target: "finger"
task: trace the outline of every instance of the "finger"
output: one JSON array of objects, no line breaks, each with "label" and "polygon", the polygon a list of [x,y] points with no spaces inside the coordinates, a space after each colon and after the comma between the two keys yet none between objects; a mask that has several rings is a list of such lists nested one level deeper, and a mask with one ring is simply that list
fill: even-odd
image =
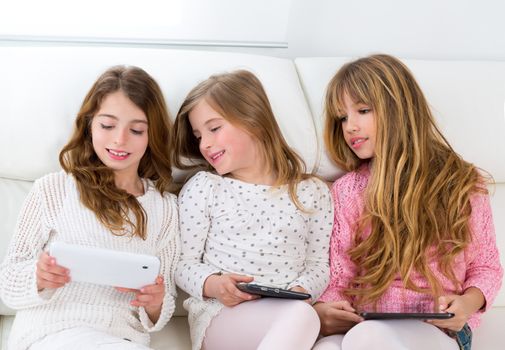
[{"label": "finger", "polygon": [[137,294],[135,300],[141,303],[149,303],[155,300],[156,299],[153,295],[147,294]]},{"label": "finger", "polygon": [[53,258],[43,259],[42,258],[36,263],[37,269],[47,271],[53,266],[55,265],[55,261]]},{"label": "finger", "polygon": [[357,314],[353,312],[349,312],[349,311],[332,308],[328,312],[330,316],[335,318],[341,320],[349,321],[357,323],[363,321],[363,318]]},{"label": "finger", "polygon": [[42,252],[39,256],[39,262],[50,265],[51,261],[54,261],[54,258],[50,256],[47,252]]},{"label": "finger", "polygon": [[157,284],[153,285],[149,285],[141,288],[140,291],[141,293],[146,294],[163,294],[164,292],[165,287],[163,284],[159,285],[160,284]]},{"label": "finger", "polygon": [[70,281],[70,277],[67,275],[63,276],[54,274],[46,271],[39,271],[37,275],[41,280],[51,282],[53,283],[64,284]]},{"label": "finger", "polygon": [[342,300],[341,301],[331,302],[327,303],[333,308],[335,308],[337,309],[355,313],[356,311],[348,301]]},{"label": "finger", "polygon": [[443,296],[439,297],[439,310],[442,311],[446,311],[446,310],[452,303],[456,298],[458,296],[454,295],[445,295],[447,296]]},{"label": "finger", "polygon": [[260,296],[255,295],[240,291],[239,289],[235,288],[235,291],[232,292],[232,295],[237,299],[241,301],[248,300],[252,300],[257,298]]},{"label": "finger", "polygon": [[239,282],[243,282],[248,283],[253,281],[255,279],[251,276],[235,274],[229,274],[228,276],[237,283]]},{"label": "finger", "polygon": [[54,258],[50,258],[49,261],[44,261],[40,260],[37,264],[37,270],[49,272],[54,274],[63,276],[68,275],[69,275],[70,271],[66,268],[62,266],[56,264],[56,262]]},{"label": "finger", "polygon": [[60,265],[58,265],[56,259],[53,257],[44,252],[40,256],[37,266],[45,270],[58,274],[68,274],[69,270],[66,268]]},{"label": "finger", "polygon": [[296,286],[289,289],[292,291],[300,292],[304,293],[309,294],[307,290],[304,288],[300,286]]},{"label": "finger", "polygon": [[[228,306],[235,306],[241,303],[249,301],[247,300],[246,300],[238,298],[228,298],[225,305]],[[253,296],[253,299],[250,300],[252,300],[258,298],[258,296]]]},{"label": "finger", "polygon": [[56,264],[57,265],[51,265],[46,271],[56,275],[64,276],[68,276],[70,274],[70,270],[66,268]]},{"label": "finger", "polygon": [[59,288],[65,285],[65,283],[52,281],[53,280],[49,280],[42,278],[38,278],[37,280],[37,284],[39,288]]},{"label": "finger", "polygon": [[114,287],[117,291],[122,292],[133,292],[135,293],[140,292],[138,291],[140,290],[136,289],[121,287]]},{"label": "finger", "polygon": [[42,289],[47,289],[45,288],[52,289],[56,289],[64,286],[64,284],[51,282],[49,281],[44,281],[46,280],[42,281],[37,285]]}]

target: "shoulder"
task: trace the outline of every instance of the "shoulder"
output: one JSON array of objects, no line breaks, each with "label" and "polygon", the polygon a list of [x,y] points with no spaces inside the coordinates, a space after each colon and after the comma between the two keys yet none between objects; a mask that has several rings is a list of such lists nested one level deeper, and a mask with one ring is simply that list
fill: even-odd
[{"label": "shoulder", "polygon": [[487,215],[491,215],[491,208],[489,191],[487,189],[484,185],[478,185],[474,190],[470,196],[469,202],[471,207],[472,217],[478,217],[482,215],[482,214]]},{"label": "shoulder", "polygon": [[188,180],[184,185],[180,192],[179,197],[184,197],[188,193],[193,192],[197,192],[201,194],[207,193],[213,189],[216,185],[220,184],[223,180],[221,176],[205,171],[200,171]]},{"label": "shoulder", "polygon": [[33,189],[40,191],[44,193],[64,193],[67,184],[71,183],[74,181],[72,176],[68,174],[61,170],[62,171],[47,174],[38,179],[34,182]]},{"label": "shoulder", "polygon": [[327,183],[317,177],[313,176],[312,177],[305,179],[298,184],[298,188],[297,190],[300,196],[300,192],[308,192],[313,195],[316,194],[320,197],[323,197],[330,194],[330,189]]},{"label": "shoulder", "polygon": [[370,171],[369,173],[368,167],[362,167],[356,171],[352,171],[344,175],[338,179],[334,182],[331,188],[331,192],[334,198],[339,198],[343,199],[348,198],[353,198],[362,194],[366,187],[370,176]]},{"label": "shoulder", "polygon": [[170,206],[176,205],[177,201],[177,196],[169,191],[165,191],[162,193],[157,189],[156,185],[156,181],[149,179],[143,179],[147,185],[146,193],[139,198],[146,197],[152,198],[152,199],[163,203]]}]

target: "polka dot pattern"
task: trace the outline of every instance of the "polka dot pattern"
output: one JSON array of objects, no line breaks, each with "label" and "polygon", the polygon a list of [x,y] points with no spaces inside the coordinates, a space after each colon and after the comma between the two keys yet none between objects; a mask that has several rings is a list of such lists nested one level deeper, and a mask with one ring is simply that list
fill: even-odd
[{"label": "polka dot pattern", "polygon": [[209,275],[218,272],[243,274],[253,276],[255,282],[283,288],[290,288],[296,285],[302,286],[316,297],[324,290],[329,278],[328,254],[330,237],[333,221],[333,212],[330,191],[324,183],[316,179],[305,180],[298,185],[298,196],[306,211],[299,210],[290,199],[286,186],[274,188],[269,186],[251,184],[205,172],[199,172],[185,186],[179,195],[180,221],[182,247],[181,258],[176,273],[176,283],[191,295],[202,300],[203,283]]}]

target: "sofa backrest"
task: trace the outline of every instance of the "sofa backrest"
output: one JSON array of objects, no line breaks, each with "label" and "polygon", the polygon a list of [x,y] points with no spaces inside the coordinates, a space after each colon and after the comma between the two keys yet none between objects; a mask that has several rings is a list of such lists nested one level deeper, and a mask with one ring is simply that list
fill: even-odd
[{"label": "sofa backrest", "polygon": [[[289,144],[302,154],[308,169],[331,181],[343,173],[328,160],[322,142],[322,104],[325,87],[331,77],[348,58],[301,58],[294,61],[264,56],[217,52],[132,48],[74,47],[29,47],[3,46],[0,50],[0,162],[0,261],[4,258],[7,246],[13,233],[19,210],[34,180],[47,173],[58,170],[58,153],[69,137],[75,116],[86,93],[98,76],[110,66],[119,64],[136,65],[143,68],[159,82],[173,118],[189,89],[212,74],[239,69],[248,69],[257,75],[264,85],[281,128]],[[468,62],[416,61],[404,60],[416,76],[434,109],[436,117],[449,140],[457,151],[468,160],[489,171],[497,182],[492,200],[497,237],[503,263],[505,264],[505,126],[504,110],[505,90],[505,62]],[[14,313],[0,302],[0,315]],[[504,289],[495,303],[505,305]],[[180,181],[182,174],[176,171],[176,176]]]},{"label": "sofa backrest", "polygon": [[[175,116],[184,98],[191,88],[212,74],[241,69],[246,69],[254,72],[263,83],[282,131],[289,144],[301,154],[310,172],[316,167],[320,157],[315,127],[292,60],[264,56],[230,53],[133,48],[73,47],[0,47],[0,113],[2,124],[0,128],[0,197],[0,262],[4,257],[7,247],[13,233],[19,210],[34,180],[45,174],[59,169],[58,158],[59,151],[69,138],[75,116],[85,95],[98,76],[110,66],[123,64],[139,66],[152,75],[159,83],[164,93],[171,115]],[[11,312],[0,302],[0,314]],[[175,174],[181,180],[181,172]]]},{"label": "sofa backrest", "polygon": [[[410,68],[420,85],[444,134],[452,146],[463,158],[490,173],[497,184],[490,186],[491,199],[498,247],[501,253],[501,263],[505,267],[505,62],[480,62],[401,60]],[[295,62],[301,83],[316,123],[318,134],[322,134],[323,104],[326,87],[331,78],[342,65],[352,59],[349,58],[297,58]],[[327,162],[327,158],[323,157],[316,171],[321,172],[332,169],[333,165]],[[494,305],[505,306],[505,286],[501,290]]]}]

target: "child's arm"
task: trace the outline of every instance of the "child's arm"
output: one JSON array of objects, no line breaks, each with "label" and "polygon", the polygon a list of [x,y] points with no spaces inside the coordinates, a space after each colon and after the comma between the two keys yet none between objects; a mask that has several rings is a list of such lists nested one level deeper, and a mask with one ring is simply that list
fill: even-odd
[{"label": "child's arm", "polygon": [[439,327],[459,331],[474,312],[484,312],[492,303],[500,288],[503,275],[503,269],[500,263],[493,222],[491,209],[488,195],[478,194],[471,197],[472,212],[469,223],[472,234],[472,240],[465,253],[465,261],[467,265],[466,278],[463,284],[464,295],[449,295],[440,297],[439,303],[441,311],[454,313],[455,317],[443,321],[435,320],[431,322]]},{"label": "child's arm", "polygon": [[333,229],[330,244],[330,281],[326,289],[317,302],[314,307],[320,319],[321,325],[321,335],[328,335],[345,333],[357,323],[363,320],[360,316],[356,314],[349,298],[343,294],[342,290],[346,288],[354,275],[356,269],[346,252],[351,248],[353,236],[353,225],[359,217],[360,213],[356,194],[349,193],[349,188],[353,188],[356,186],[348,186],[347,177],[336,182],[332,189],[332,193],[335,205]]},{"label": "child's arm", "polygon": [[201,299],[208,298],[215,298],[225,305],[230,306],[235,305],[243,301],[256,298],[235,288],[237,282],[252,282],[252,277],[234,274],[221,274],[220,269],[204,262],[203,257],[210,225],[210,209],[213,203],[214,189],[215,184],[209,178],[205,172],[200,172],[190,179],[181,191],[179,198],[179,203],[181,238],[181,258],[177,266],[176,275],[176,282],[178,286],[194,297]]},{"label": "child's arm", "polygon": [[203,257],[208,234],[211,222],[210,209],[213,204],[214,189],[215,183],[210,179],[208,174],[204,172],[199,172],[186,183],[179,195],[179,211],[181,238],[181,257],[176,270],[176,282],[178,286],[194,297],[204,300],[204,285],[208,277],[217,274],[221,273],[220,269],[204,262]]},{"label": "child's arm", "polygon": [[[51,229],[46,218],[46,205],[43,192],[45,187],[42,181],[38,180],[34,184],[24,203],[19,216],[15,233],[12,238],[7,254],[0,268],[0,295],[5,304],[15,309],[29,308],[47,302],[55,291],[44,278],[51,279],[45,272],[37,274],[39,258],[43,251],[43,247],[47,243]],[[42,267],[47,265],[49,258],[41,260]],[[50,267],[47,268],[52,271]]]},{"label": "child's arm", "polygon": [[363,321],[362,317],[356,314],[356,310],[351,305],[348,301],[332,301],[330,302],[317,302],[314,307],[320,319],[321,326],[320,333],[325,336],[336,334],[341,334],[345,333],[357,323]]},{"label": "child's arm", "polygon": [[351,301],[341,291],[348,287],[351,280],[356,272],[356,268],[348,256],[347,251],[351,248],[353,240],[353,226],[360,215],[359,209],[357,203],[353,200],[354,194],[348,192],[348,188],[353,188],[353,186],[348,186],[347,177],[336,181],[332,189],[332,195],[334,203],[334,211],[333,228],[330,243],[330,252],[329,256],[330,264],[330,280],[326,289],[319,299],[320,302],[344,301]]},{"label": "child's arm", "polygon": [[440,312],[447,312],[452,313],[456,316],[447,320],[431,320],[429,322],[441,328],[457,331],[461,330],[467,322],[471,315],[478,311],[484,306],[485,300],[483,293],[478,288],[470,287],[461,295],[450,295],[439,297]]},{"label": "child's arm", "polygon": [[330,192],[326,184],[319,180],[307,181],[298,186],[306,185],[305,194],[311,194],[310,198],[313,199],[313,203],[309,204],[306,209],[311,211],[308,214],[306,238],[307,244],[305,262],[305,268],[300,274],[298,278],[288,285],[288,289],[298,286],[301,287],[311,294],[315,301],[325,288],[329,279],[329,254],[329,240],[331,233],[333,221],[333,207]]},{"label": "child's arm", "polygon": [[489,197],[487,194],[477,194],[472,196],[470,200],[472,208],[472,212],[469,224],[472,235],[472,240],[465,254],[465,260],[467,264],[466,278],[463,284],[463,291],[475,286],[481,291],[485,300],[481,310],[484,311],[491,306],[502,284],[503,272],[503,268],[500,263],[499,252],[496,243],[496,239]]},{"label": "child's arm", "polygon": [[140,319],[145,329],[150,332],[161,330],[170,319],[175,311],[175,299],[177,295],[175,281],[175,271],[180,255],[179,216],[176,197],[172,195],[166,194],[162,202],[164,207],[159,210],[164,213],[162,229],[158,242],[158,250],[157,255],[161,261],[160,270],[160,274],[153,285],[147,286],[138,291],[132,305],[140,307],[139,311]]}]

